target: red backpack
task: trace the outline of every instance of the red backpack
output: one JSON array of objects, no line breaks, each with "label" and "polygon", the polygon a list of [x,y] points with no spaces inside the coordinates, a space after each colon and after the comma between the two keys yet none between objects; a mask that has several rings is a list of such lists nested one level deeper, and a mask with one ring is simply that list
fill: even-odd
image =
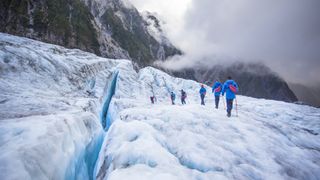
[{"label": "red backpack", "polygon": [[231,84],[229,84],[229,88],[233,93],[237,93],[237,88]]},{"label": "red backpack", "polygon": [[214,92],[218,93],[221,92],[221,86],[220,86],[216,88],[215,87]]}]

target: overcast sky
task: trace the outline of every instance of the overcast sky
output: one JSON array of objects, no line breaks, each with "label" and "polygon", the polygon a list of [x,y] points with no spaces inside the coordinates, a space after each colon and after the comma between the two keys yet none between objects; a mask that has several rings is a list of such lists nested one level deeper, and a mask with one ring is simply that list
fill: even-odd
[{"label": "overcast sky", "polygon": [[170,61],[167,65],[177,68],[185,66],[189,67],[199,63],[200,60],[204,64],[213,64],[222,59],[240,59],[243,61],[262,61],[286,79],[292,82],[309,83],[320,84],[320,0],[213,0],[129,0],[141,11],[147,10],[156,13],[165,21],[164,28],[170,39],[187,54],[179,60]]}]

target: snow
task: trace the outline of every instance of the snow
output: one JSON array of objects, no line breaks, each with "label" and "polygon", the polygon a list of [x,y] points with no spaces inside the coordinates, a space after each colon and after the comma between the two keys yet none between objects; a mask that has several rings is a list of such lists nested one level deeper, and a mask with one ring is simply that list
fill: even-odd
[{"label": "snow", "polygon": [[103,15],[108,8],[115,8],[114,6],[118,4],[124,7],[124,8],[131,9],[135,9],[135,8],[130,1],[126,0],[82,0],[89,8],[91,5],[94,11],[92,11],[95,16],[97,15],[100,17]]},{"label": "snow", "polygon": [[[320,173],[320,110],[309,106],[292,104],[273,100],[258,99],[242,96],[237,97],[238,117],[234,109],[231,119],[226,116],[222,101],[218,110],[213,107],[214,98],[209,87],[205,106],[201,106],[198,91],[201,85],[194,81],[175,78],[159,70],[149,67],[136,72],[130,61],[106,59],[74,49],[66,49],[62,47],[0,33],[0,179],[140,179],[169,179],[189,180],[194,179],[320,179]],[[181,88],[187,92],[187,105],[180,105],[179,98]],[[172,90],[177,94],[176,105],[171,105],[169,94]],[[154,94],[157,98],[156,104],[151,104],[149,97]]]},{"label": "snow", "polygon": [[0,40],[0,103],[0,175],[0,179],[92,179],[96,162],[104,136],[104,132],[101,125],[100,114],[104,102],[103,97],[107,93],[105,88],[109,83],[109,76],[120,63],[131,64],[126,60],[118,61],[101,58],[94,55],[77,50],[71,50],[56,46],[35,41],[26,38],[22,38],[0,33]]},{"label": "snow", "polygon": [[[108,132],[99,158],[98,179],[124,179],[130,177],[130,179],[291,179],[319,179],[320,145],[319,137],[320,125],[320,113],[319,109],[276,101],[238,96],[238,117],[234,113],[232,118],[227,118],[221,101],[219,110],[214,109],[212,93],[206,101],[207,106],[201,106],[198,94],[200,84],[193,81],[174,78],[158,70],[149,67],[142,69],[139,73],[127,75],[120,70],[117,92],[111,103],[114,111],[113,122]],[[169,92],[174,91],[178,94],[179,89],[184,89],[188,95],[187,105],[170,105]],[[158,103],[152,105],[147,98],[154,93],[157,97]],[[133,79],[138,78],[138,83]]]},{"label": "snow", "polygon": [[[156,56],[157,60],[164,60],[165,58],[165,53],[163,45],[172,46],[169,40],[165,37],[167,37],[165,30],[164,32],[161,27],[165,26],[164,25],[164,22],[160,20],[160,19],[157,13],[152,13],[145,11],[143,12],[141,12],[142,17],[147,24],[147,29],[148,33],[158,41],[161,45],[158,50]],[[157,20],[158,22],[160,27],[157,26],[156,21]],[[150,16],[152,16],[157,19],[156,20],[151,18]]]},{"label": "snow", "polygon": [[153,16],[158,19],[161,27],[163,23],[159,20],[158,15],[155,13],[151,13],[146,11],[142,11],[144,12],[141,12],[143,18],[148,24],[147,28],[148,32],[159,42],[162,43],[164,42],[162,42],[165,37],[160,27],[157,27],[155,20],[152,19],[148,16]]},{"label": "snow", "polygon": [[[130,177],[133,179],[161,179],[163,174],[170,175],[171,179],[270,179],[285,179],[292,177],[299,179],[319,179],[319,145],[318,135],[311,134],[297,127],[301,120],[289,127],[286,121],[281,119],[291,119],[287,114],[276,120],[266,119],[262,113],[247,115],[248,111],[245,109],[247,102],[251,106],[254,101],[249,98],[239,97],[239,102],[244,102],[239,108],[239,117],[227,118],[223,109],[215,110],[211,102],[205,107],[195,104],[171,106],[169,102],[164,105],[159,104],[153,105],[144,105],[124,110],[119,113],[119,119],[114,122],[105,140],[108,144],[104,152],[104,156],[110,164],[108,169],[115,169],[109,173],[108,179],[122,179],[122,177]],[[319,113],[317,109],[309,113],[315,113],[312,121],[318,127],[310,126],[308,128],[317,133],[319,132]],[[274,112],[283,112],[282,108]],[[277,102],[272,102],[273,105],[277,106]],[[144,172],[151,175],[146,177]],[[271,124],[278,120],[277,124]]]}]

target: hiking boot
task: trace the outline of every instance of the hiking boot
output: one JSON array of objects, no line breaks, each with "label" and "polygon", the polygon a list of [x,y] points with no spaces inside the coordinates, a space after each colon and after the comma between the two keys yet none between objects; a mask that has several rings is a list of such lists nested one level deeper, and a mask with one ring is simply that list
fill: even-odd
[{"label": "hiking boot", "polygon": [[231,113],[227,113],[227,117],[231,117]]}]

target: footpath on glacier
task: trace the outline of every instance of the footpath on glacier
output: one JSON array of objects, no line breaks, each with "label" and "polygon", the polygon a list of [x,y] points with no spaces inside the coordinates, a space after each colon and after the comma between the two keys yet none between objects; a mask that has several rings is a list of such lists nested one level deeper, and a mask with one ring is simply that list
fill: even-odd
[{"label": "footpath on glacier", "polygon": [[[320,179],[320,110],[312,107],[276,101],[238,96],[239,117],[227,118],[222,101],[218,110],[214,109],[212,94],[208,93],[205,106],[201,106],[198,92],[201,85],[194,81],[175,78],[154,68],[148,67],[136,72],[129,60],[115,60],[102,58],[79,50],[66,49],[62,47],[0,33],[0,179],[147,179],[209,179]],[[188,94],[187,105],[170,105],[169,91],[174,91],[178,94],[179,89],[184,89]],[[157,98],[156,104],[152,105],[149,98],[154,93]]]}]

